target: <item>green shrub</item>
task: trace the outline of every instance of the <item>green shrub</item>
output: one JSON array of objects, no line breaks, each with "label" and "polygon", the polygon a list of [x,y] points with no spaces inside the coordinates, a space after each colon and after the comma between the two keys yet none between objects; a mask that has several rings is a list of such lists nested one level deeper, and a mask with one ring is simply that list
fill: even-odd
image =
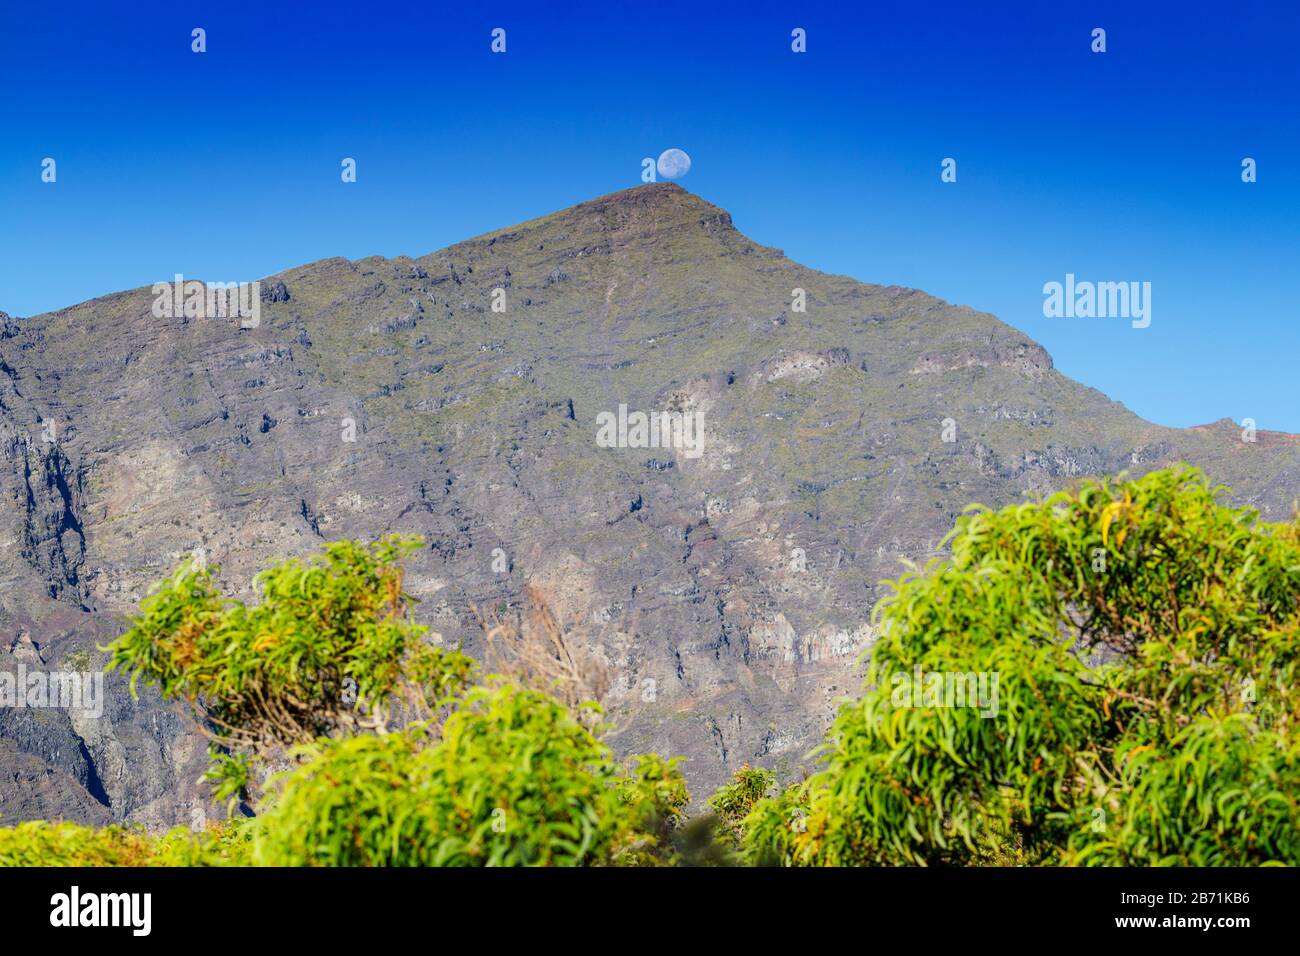
[{"label": "green shrub", "polygon": [[766,797],[776,784],[775,775],[770,771],[745,765],[734,772],[732,782],[721,787],[708,801],[709,805],[717,815],[720,834],[724,841],[734,847],[739,847],[743,836],[743,822],[759,801]]},{"label": "green shrub", "polygon": [[370,545],[336,541],[309,562],[286,561],[257,576],[263,600],[253,608],[221,597],[210,571],[185,565],[148,596],[129,630],[109,647],[110,665],[130,674],[133,693],[140,680],[188,703],[212,743],[209,779],[220,797],[243,797],[258,761],[287,755],[298,763],[258,805],[259,817],[195,835],[179,829],[154,839],[135,829],[32,824],[0,832],[0,864],[161,865],[543,865],[658,864],[674,860],[673,836],[689,797],[677,763],[648,754],[621,768],[595,736],[600,707],[576,699],[573,679],[564,685],[567,702],[497,677],[477,687],[478,666],[462,654],[425,645],[411,617],[412,600],[403,592],[401,559],[421,542],[395,536]]},{"label": "green shrub", "polygon": [[[1180,469],[1115,483],[1093,481],[1041,503],[966,514],[950,536],[953,557],[904,576],[878,610],[879,633],[862,698],[843,707],[820,752],[823,766],[796,794],[809,805],[801,830],[782,825],[791,797],[763,802],[745,824],[749,854],[797,864],[1040,863],[1234,865],[1300,861],[1300,735],[1300,697],[1293,693],[1300,650],[1300,523],[1266,525],[1249,509],[1223,507],[1198,471]],[[932,674],[985,674],[988,698],[974,707],[927,699]],[[920,707],[912,689],[922,674]]]},{"label": "green shrub", "polygon": [[238,823],[217,824],[197,834],[179,827],[155,839],[137,828],[110,826],[98,829],[67,822],[32,821],[9,828],[0,828],[0,867],[56,866],[91,867],[198,866],[240,865],[248,862],[248,835]]},{"label": "green shrub", "polygon": [[626,823],[624,831],[613,847],[612,859],[621,866],[655,865],[672,865],[679,857],[678,839],[679,832],[685,821],[685,810],[690,800],[689,792],[679,767],[682,758],[665,759],[654,753],[631,757],[621,779],[617,783],[617,794]]},{"label": "green shrub", "polygon": [[808,812],[807,786],[797,783],[780,791],[772,797],[759,799],[736,825],[742,861],[759,866],[785,865],[794,860],[797,840],[806,832]]},{"label": "green shrub", "polygon": [[[276,780],[255,819],[152,837],[136,829],[36,822],[0,830],[0,865],[714,865],[733,861],[790,865],[988,864],[1241,865],[1300,862],[1300,697],[1293,692],[1300,654],[1300,523],[1264,524],[1251,509],[1223,507],[1199,471],[1180,469],[1115,483],[1092,481],[1040,503],[964,514],[949,537],[953,556],[904,575],[876,611],[877,634],[862,698],[844,704],[818,753],[821,769],[802,783],[778,791],[771,772],[744,766],[709,802],[717,817],[685,821],[689,797],[676,761],[645,754],[619,766],[599,739],[595,705],[584,704],[562,641],[536,644],[556,648],[565,698],[495,676],[480,685],[473,661],[423,644],[402,585],[400,558],[418,542],[396,537],[367,546],[341,541],[307,564],[289,561],[259,576],[264,600],[255,608],[221,598],[208,572],[184,567],[146,600],[130,631],[110,647],[111,664],[189,704],[216,747],[212,777],[223,795],[241,794],[257,760],[287,751],[299,764]],[[551,679],[552,661],[531,646],[522,674]]]},{"label": "green shrub", "polygon": [[324,552],[305,563],[290,559],[259,574],[255,582],[263,599],[255,607],[222,597],[213,580],[216,569],[198,569],[187,563],[153,589],[127,632],[109,645],[109,668],[129,673],[133,694],[140,680],[189,705],[199,725],[212,740],[213,767],[209,775],[220,797],[244,796],[253,762],[281,749],[312,742],[320,737],[385,731],[394,715],[425,717],[465,687],[475,675],[475,663],[460,653],[443,651],[419,641],[427,629],[412,622],[413,599],[404,593],[401,558],[421,546],[421,539],[392,536],[367,546],[345,540],[326,544]]},{"label": "green shrub", "polygon": [[128,828],[113,826],[97,829],[66,822],[31,821],[9,828],[0,828],[0,867],[30,866],[148,866],[154,855],[154,843],[145,834]]},{"label": "green shrub", "polygon": [[256,858],[269,865],[434,866],[582,865],[612,862],[617,850],[655,834],[644,830],[648,810],[684,805],[684,789],[672,770],[656,760],[642,763],[643,773],[625,779],[607,751],[567,709],[541,692],[503,684],[473,689],[446,719],[440,740],[422,723],[388,735],[323,742],[318,755],[283,778],[257,828]]}]

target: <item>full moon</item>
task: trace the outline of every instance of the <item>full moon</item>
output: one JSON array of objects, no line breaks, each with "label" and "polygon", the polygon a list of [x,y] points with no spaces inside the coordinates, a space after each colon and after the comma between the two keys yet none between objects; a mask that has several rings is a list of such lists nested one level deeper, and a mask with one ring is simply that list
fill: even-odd
[{"label": "full moon", "polygon": [[678,148],[669,148],[660,155],[657,161],[658,172],[661,177],[672,180],[680,178],[687,174],[691,167],[691,160],[687,153]]}]

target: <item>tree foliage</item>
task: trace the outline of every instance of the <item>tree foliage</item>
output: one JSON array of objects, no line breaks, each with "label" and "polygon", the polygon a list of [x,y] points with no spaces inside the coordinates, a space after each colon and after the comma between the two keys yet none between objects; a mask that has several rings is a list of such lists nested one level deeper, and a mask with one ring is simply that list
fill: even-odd
[{"label": "tree foliage", "polygon": [[642,759],[637,774],[625,775],[606,748],[565,707],[541,692],[494,681],[469,691],[435,736],[427,724],[415,724],[398,733],[333,741],[282,781],[258,827],[256,860],[269,865],[371,865],[438,866],[584,865],[616,863],[624,851],[653,855],[663,808],[680,810],[686,791],[678,771],[654,758]]},{"label": "tree foliage", "polygon": [[720,787],[708,801],[710,807],[717,814],[720,831],[724,840],[734,846],[739,846],[744,833],[743,823],[759,802],[766,797],[776,784],[775,774],[769,770],[751,767],[747,764],[734,772],[730,783]]},{"label": "tree foliage", "polygon": [[[872,651],[864,696],[843,706],[820,752],[822,768],[794,793],[760,803],[745,822],[749,858],[797,864],[966,864],[985,863],[1242,865],[1299,861],[1300,701],[1294,691],[1300,644],[1300,521],[1270,526],[1251,509],[1224,507],[1199,471],[1178,468],[1126,482],[1090,481],[1038,504],[967,511],[949,537],[952,556],[905,575],[877,610],[881,637]],[[955,674],[997,676],[996,698],[965,705],[911,693],[917,676]],[[806,824],[794,830],[783,817],[794,800],[808,804]]]},{"label": "tree foliage", "polygon": [[385,731],[396,708],[422,716],[464,687],[474,677],[475,665],[465,655],[432,647],[419,640],[427,629],[413,623],[413,599],[403,591],[402,558],[422,545],[421,539],[394,536],[366,545],[344,540],[327,544],[323,553],[306,562],[287,560],[259,574],[254,582],[262,600],[254,606],[223,597],[214,580],[217,569],[197,568],[188,561],[150,593],[128,631],[109,646],[109,666],[129,674],[133,694],[139,682],[157,687],[164,697],[184,700],[213,743],[214,766],[210,773],[222,797],[243,794],[253,761],[296,745],[308,744],[320,737]]},{"label": "tree foliage", "polygon": [[150,595],[128,632],[111,646],[111,665],[187,704],[215,744],[217,793],[243,793],[253,771],[273,760],[290,762],[255,803],[254,819],[152,837],[138,829],[35,822],[0,831],[0,865],[714,865],[734,861],[785,865],[978,864],[1235,865],[1300,862],[1300,700],[1293,691],[1300,652],[1300,521],[1268,525],[1251,509],[1226,507],[1199,472],[1178,468],[1133,480],[1091,481],[1037,503],[1001,509],[968,508],[948,538],[952,556],[906,572],[876,610],[877,633],[861,698],[843,704],[821,748],[817,773],[783,790],[768,769],[744,767],[708,801],[714,814],[687,821],[688,794],[677,761],[646,754],[619,765],[603,742],[598,693],[606,684],[535,594],[530,631],[486,623],[504,673],[484,677],[469,657],[425,644],[402,585],[401,561],[418,539],[334,543],[312,561],[282,563],[259,576],[260,604],[250,606],[222,597],[210,572],[185,565]]},{"label": "tree foliage", "polygon": [[0,828],[0,867],[59,866],[94,867],[193,866],[248,865],[250,847],[249,832],[235,823],[214,824],[198,832],[175,828],[156,838],[141,829],[114,825],[98,829],[69,822],[30,821],[11,828]]},{"label": "tree foliage", "polygon": [[564,655],[555,674],[542,656],[521,676],[540,688],[498,676],[484,677],[469,657],[426,644],[403,586],[402,559],[422,542],[395,536],[368,545],[337,541],[309,561],[286,560],[256,577],[261,602],[252,606],[221,596],[213,571],[186,564],[153,590],[127,632],[109,646],[110,666],[130,674],[133,693],[141,681],[187,704],[213,743],[214,764],[209,774],[218,795],[243,795],[256,769],[288,759],[291,765],[256,802],[257,816],[195,834],[179,829],[155,838],[137,829],[37,823],[0,831],[0,864],[85,865],[559,865],[660,864],[675,858],[674,835],[689,797],[677,763],[646,754],[621,767],[600,740],[599,705],[577,694],[588,683],[552,617],[540,646]]}]

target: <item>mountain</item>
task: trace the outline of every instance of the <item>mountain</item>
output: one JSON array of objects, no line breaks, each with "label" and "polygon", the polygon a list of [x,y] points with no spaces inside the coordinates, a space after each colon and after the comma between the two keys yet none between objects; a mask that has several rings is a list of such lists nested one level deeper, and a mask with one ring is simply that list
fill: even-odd
[{"label": "mountain", "polygon": [[[615,677],[609,701],[619,751],[682,754],[697,799],[747,761],[793,777],[830,719],[836,698],[858,688],[855,660],[871,641],[870,610],[903,558],[927,559],[968,502],[1003,505],[1089,477],[1191,460],[1273,520],[1287,517],[1300,491],[1300,438],[1263,431],[1250,443],[1229,420],[1186,431],[1157,426],[1057,372],[1044,348],[994,317],[902,287],[871,285],[810,270],[744,237],[726,212],[672,185],[651,183],[414,258],[327,259],[262,280],[258,327],[220,318],[155,318],[150,288],[123,292],[31,319],[0,321],[0,670],[94,668],[151,583],[199,548],[237,597],[249,598],[251,575],[275,559],[315,551],[324,539],[418,532],[429,545],[409,566],[418,617],[447,642],[484,650],[471,609],[519,605],[525,582],[537,585],[578,640],[600,648]],[[28,708],[0,709],[0,824],[41,816],[168,825],[214,809],[197,781],[205,748],[181,715],[146,691],[136,704],[113,676],[104,717]],[[702,449],[600,447],[601,417],[620,408],[703,415]],[[795,289],[805,290],[806,312],[793,309]]]}]

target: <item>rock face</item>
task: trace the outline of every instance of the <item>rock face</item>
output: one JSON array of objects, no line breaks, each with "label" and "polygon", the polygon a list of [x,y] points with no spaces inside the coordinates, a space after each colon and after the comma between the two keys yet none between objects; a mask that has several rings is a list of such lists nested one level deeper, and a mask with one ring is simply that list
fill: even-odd
[{"label": "rock face", "polygon": [[[238,319],[154,317],[150,289],[128,291],[20,322],[0,314],[0,668],[93,669],[153,581],[200,548],[235,596],[248,597],[251,575],[275,559],[312,552],[324,539],[418,532],[429,546],[410,566],[419,617],[445,640],[483,650],[470,608],[517,604],[526,580],[538,585],[579,640],[600,648],[612,670],[616,749],[682,754],[697,799],[746,761],[794,776],[831,717],[836,699],[860,684],[855,661],[871,641],[870,610],[902,558],[927,559],[967,503],[1007,504],[1080,478],[1191,460],[1274,520],[1286,517],[1300,490],[1300,440],[1266,432],[1247,444],[1230,421],[1187,431],[1158,427],[1056,372],[1046,351],[996,318],[913,291],[817,273],[745,238],[725,212],[668,183],[630,189],[415,259],[324,260],[262,280],[261,323],[244,329]],[[184,718],[145,691],[137,703],[111,675],[102,718],[56,709],[0,708],[0,824],[36,817],[172,825],[215,811],[197,780],[205,749]],[[702,415],[704,441],[696,457],[677,447],[599,447],[597,415],[637,410]]]}]

